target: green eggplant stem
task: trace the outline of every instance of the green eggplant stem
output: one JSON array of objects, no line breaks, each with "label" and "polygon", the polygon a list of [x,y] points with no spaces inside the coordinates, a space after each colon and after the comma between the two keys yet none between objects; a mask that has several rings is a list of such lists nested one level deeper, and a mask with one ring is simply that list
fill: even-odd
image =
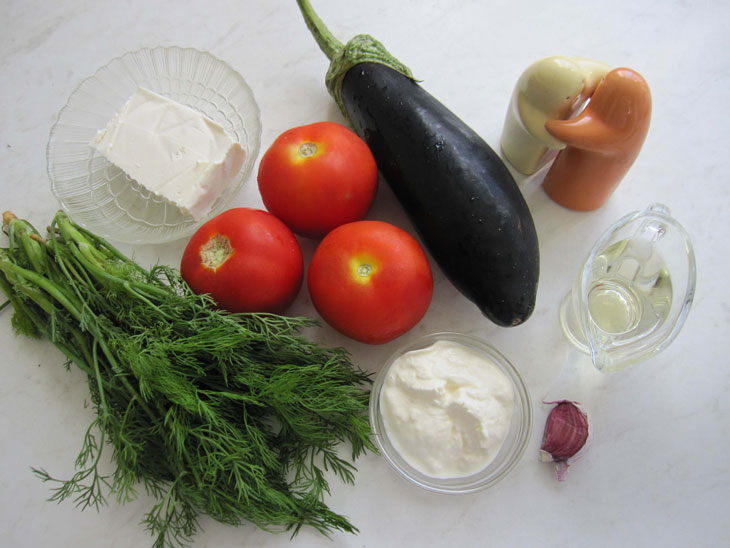
[{"label": "green eggplant stem", "polygon": [[308,0],[296,0],[304,17],[306,25],[312,34],[320,48],[330,61],[343,50],[344,46],[329,30],[316,13]]},{"label": "green eggplant stem", "polygon": [[350,120],[341,95],[342,82],[346,73],[357,64],[368,62],[383,64],[412,80],[414,79],[410,69],[387,51],[383,44],[376,40],[372,36],[364,34],[357,35],[344,45],[332,34],[312,8],[308,0],[296,0],[306,24],[320,48],[331,61],[325,78],[325,82],[328,90],[339,106],[346,119]]}]

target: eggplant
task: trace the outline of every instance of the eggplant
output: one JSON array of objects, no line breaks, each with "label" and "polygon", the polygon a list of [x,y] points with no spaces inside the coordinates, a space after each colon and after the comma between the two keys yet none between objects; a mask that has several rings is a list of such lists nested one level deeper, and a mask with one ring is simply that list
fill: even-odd
[{"label": "eggplant", "polygon": [[531,213],[514,179],[502,160],[482,138],[420,85],[405,66],[389,54],[381,44],[368,35],[358,35],[344,46],[329,32],[306,0],[297,0],[308,27],[331,63],[326,80],[327,86],[354,130],[370,146],[380,171],[411,220],[418,235],[449,281],[488,318],[498,325],[508,327],[524,323],[534,310],[539,276],[539,252],[537,235]]}]

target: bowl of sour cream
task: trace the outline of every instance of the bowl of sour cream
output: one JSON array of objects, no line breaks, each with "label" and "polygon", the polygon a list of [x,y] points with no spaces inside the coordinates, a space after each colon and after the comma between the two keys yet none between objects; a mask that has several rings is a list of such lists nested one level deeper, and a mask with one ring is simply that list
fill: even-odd
[{"label": "bowl of sour cream", "polygon": [[398,473],[417,486],[440,493],[470,493],[493,485],[505,476],[519,461],[529,441],[532,425],[532,413],[529,393],[520,374],[507,358],[491,345],[473,336],[456,333],[435,333],[413,341],[393,354],[376,377],[370,397],[370,420],[380,452]]}]

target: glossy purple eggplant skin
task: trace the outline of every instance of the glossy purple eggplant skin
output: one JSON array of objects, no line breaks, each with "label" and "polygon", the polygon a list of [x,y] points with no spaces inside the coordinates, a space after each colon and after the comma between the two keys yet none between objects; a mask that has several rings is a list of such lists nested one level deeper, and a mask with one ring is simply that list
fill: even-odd
[{"label": "glossy purple eggplant skin", "polygon": [[342,99],[354,130],[366,141],[373,153],[379,169],[410,218],[422,241],[446,276],[462,294],[477,305],[484,315],[498,325],[507,327],[518,325],[528,319],[534,309],[539,275],[539,253],[537,236],[531,213],[511,174],[501,159],[482,138],[417,83],[383,64],[364,62],[349,69],[342,83]]}]

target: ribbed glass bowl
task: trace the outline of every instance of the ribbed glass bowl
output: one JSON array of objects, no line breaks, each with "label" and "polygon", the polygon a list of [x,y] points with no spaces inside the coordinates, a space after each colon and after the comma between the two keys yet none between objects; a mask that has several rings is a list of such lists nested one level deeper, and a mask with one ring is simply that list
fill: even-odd
[{"label": "ribbed glass bowl", "polygon": [[[170,47],[143,48],[114,59],[91,76],[82,81],[61,110],[50,134],[47,149],[47,166],[53,192],[63,209],[79,224],[101,236],[124,243],[159,243],[171,241],[190,235],[205,221],[222,212],[237,194],[250,174],[259,151],[261,130],[259,109],[250,88],[241,75],[224,62],[209,53],[190,48]],[[201,112],[222,126],[231,137],[240,143],[245,152],[244,164],[231,185],[215,202],[209,214],[198,222],[173,205],[149,192],[104,158],[90,146],[91,141],[140,86],[177,101]]]},{"label": "ribbed glass bowl", "polygon": [[[494,485],[508,474],[520,460],[529,442],[532,426],[532,413],[530,396],[524,381],[517,370],[506,357],[495,348],[481,339],[466,334],[444,332],[431,334],[416,340],[399,349],[390,356],[375,379],[370,398],[370,420],[380,452],[394,469],[402,476],[417,486],[435,492],[447,494],[463,494],[475,492]],[[451,478],[437,478],[426,475],[409,464],[398,452],[389,438],[381,410],[381,392],[390,368],[397,358],[408,352],[425,348],[440,340],[450,341],[463,345],[493,362],[509,379],[514,391],[514,406],[507,436],[494,459],[482,470],[467,476]]]}]

